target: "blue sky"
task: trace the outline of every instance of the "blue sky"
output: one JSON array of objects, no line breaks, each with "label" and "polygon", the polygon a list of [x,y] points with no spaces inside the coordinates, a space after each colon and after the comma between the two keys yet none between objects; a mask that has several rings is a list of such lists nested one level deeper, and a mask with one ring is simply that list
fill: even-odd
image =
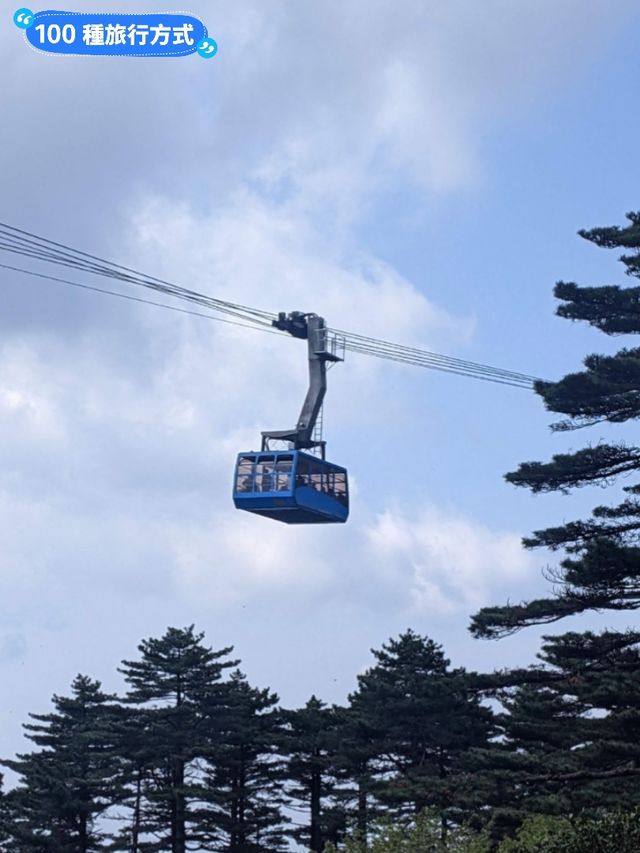
[{"label": "blue sky", "polygon": [[[0,173],[3,220],[201,291],[272,311],[302,309],[326,314],[329,324],[553,379],[576,367],[587,351],[614,350],[620,343],[553,317],[552,284],[561,278],[587,284],[624,282],[614,256],[577,238],[577,228],[617,223],[639,203],[634,159],[638,120],[632,108],[640,62],[634,40],[640,13],[633,2],[428,2],[302,5],[285,0],[190,4],[221,45],[216,59],[140,60],[44,57],[27,48],[10,19],[14,9],[3,2],[0,49],[3,77]],[[526,392],[351,356],[331,373],[324,428],[331,458],[349,468],[354,486],[352,517],[344,528],[295,530],[233,511],[229,496],[235,453],[256,446],[260,429],[292,426],[305,390],[304,350],[299,344],[57,287],[0,272],[0,670],[6,689],[0,708],[0,754],[22,748],[20,726],[28,711],[42,711],[80,670],[120,690],[116,666],[142,639],[194,621],[215,648],[233,644],[252,683],[278,690],[285,704],[302,703],[313,693],[329,701],[344,701],[370,651],[409,626],[440,641],[456,665],[490,668],[532,661],[539,645],[535,630],[495,644],[473,641],[465,630],[477,607],[541,593],[547,555],[524,553],[518,541],[532,529],[578,516],[605,497],[601,491],[535,498],[504,483],[503,474],[522,462],[583,444],[587,435],[552,436],[540,401]],[[110,10],[93,2],[82,10]]]}]

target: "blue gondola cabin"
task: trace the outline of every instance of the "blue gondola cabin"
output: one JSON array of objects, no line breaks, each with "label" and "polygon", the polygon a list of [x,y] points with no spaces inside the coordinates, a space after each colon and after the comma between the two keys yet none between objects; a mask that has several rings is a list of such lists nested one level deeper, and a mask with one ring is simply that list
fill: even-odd
[{"label": "blue gondola cabin", "polygon": [[249,452],[239,454],[236,465],[233,496],[235,507],[290,524],[327,523],[342,523],[347,520],[349,509],[348,482],[346,469],[299,450],[272,452]]}]

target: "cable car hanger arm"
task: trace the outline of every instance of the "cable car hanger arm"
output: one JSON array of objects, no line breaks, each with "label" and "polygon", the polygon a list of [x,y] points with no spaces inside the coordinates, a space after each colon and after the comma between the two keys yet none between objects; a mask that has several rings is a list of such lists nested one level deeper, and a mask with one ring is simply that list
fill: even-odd
[{"label": "cable car hanger arm", "polygon": [[344,340],[327,330],[324,318],[312,313],[295,311],[288,314],[280,312],[276,320],[272,320],[272,325],[279,330],[288,332],[294,337],[307,340],[309,373],[309,386],[295,430],[262,431],[262,450],[269,450],[269,440],[290,442],[295,449],[304,449],[319,448],[324,459],[325,441],[314,441],[313,432],[321,409],[327,386],[326,376],[327,362],[335,362],[344,360]]}]

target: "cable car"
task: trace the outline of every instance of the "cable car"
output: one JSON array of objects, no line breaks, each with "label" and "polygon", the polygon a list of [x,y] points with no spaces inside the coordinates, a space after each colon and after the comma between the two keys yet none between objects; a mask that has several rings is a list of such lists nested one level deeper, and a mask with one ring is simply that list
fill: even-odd
[{"label": "cable car", "polygon": [[347,470],[325,460],[325,443],[319,434],[318,421],[326,389],[327,362],[343,361],[344,340],[340,351],[340,338],[326,329],[324,319],[314,314],[293,312],[288,315],[281,313],[273,323],[276,328],[308,341],[309,387],[295,430],[262,432],[261,451],[240,452],[236,464],[233,492],[234,507],[290,524],[345,523],[349,512],[349,500]]},{"label": "cable car", "polygon": [[280,521],[292,524],[346,522],[349,510],[347,472],[344,468],[299,450],[290,451],[241,453],[238,457],[235,474],[233,498],[236,508],[242,509]]}]

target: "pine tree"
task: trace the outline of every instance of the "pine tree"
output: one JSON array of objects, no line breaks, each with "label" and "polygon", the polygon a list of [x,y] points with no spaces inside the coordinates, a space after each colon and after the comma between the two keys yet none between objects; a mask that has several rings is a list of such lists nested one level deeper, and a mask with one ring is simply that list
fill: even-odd
[{"label": "pine tree", "polygon": [[640,666],[640,635],[636,635],[636,647],[629,647],[629,633],[603,632],[599,634],[570,632],[556,637],[545,637],[540,658],[544,666],[477,677],[487,691],[492,683],[505,711],[495,718],[500,726],[500,737],[486,749],[474,751],[472,763],[477,790],[484,790],[485,803],[491,807],[494,840],[514,832],[527,814],[570,815],[606,808],[635,807],[640,796],[637,781],[640,771],[640,688],[637,677]]},{"label": "pine tree", "polygon": [[285,742],[288,758],[287,776],[290,782],[289,794],[298,810],[301,804],[309,819],[291,833],[295,840],[303,844],[314,853],[321,853],[327,841],[336,844],[342,839],[346,826],[346,816],[333,798],[335,783],[337,744],[337,722],[335,710],[327,706],[313,695],[303,708],[285,713],[284,717],[287,729]]},{"label": "pine tree", "polygon": [[546,637],[541,658],[554,670],[563,674],[564,679],[554,688],[585,708],[579,729],[580,741],[573,749],[573,757],[580,762],[576,772],[565,777],[573,785],[576,799],[585,807],[610,807],[634,806],[640,804],[640,791],[637,783],[640,771],[640,684],[637,679],[640,668],[640,635],[631,631],[623,633],[605,631],[598,634],[569,632],[559,637]]},{"label": "pine tree", "polygon": [[574,795],[575,787],[557,779],[576,773],[582,765],[579,750],[586,737],[585,707],[573,696],[566,694],[562,683],[556,682],[551,685],[535,683],[497,692],[503,711],[495,716],[500,736],[487,748],[476,750],[470,755],[469,766],[474,768],[474,786],[484,799],[485,813],[490,820],[492,837],[497,840],[517,829],[528,814],[572,814],[578,810],[580,803]]},{"label": "pine tree", "polygon": [[441,647],[433,641],[408,630],[397,639],[392,639],[379,650],[372,650],[377,664],[358,677],[359,689],[349,698],[374,752],[373,774],[375,795],[395,816],[412,818],[428,807],[437,808],[442,816],[442,828],[445,833],[449,819],[458,817],[463,806],[466,781],[462,759],[469,749],[486,744],[492,727],[490,710],[482,705],[471,687],[463,670],[451,670]]},{"label": "pine tree", "polygon": [[9,829],[10,825],[9,802],[7,797],[3,789],[3,776],[0,772],[0,853],[8,853],[9,849]]},{"label": "pine tree", "polygon": [[[597,442],[570,453],[557,454],[548,462],[526,462],[507,477],[508,482],[536,493],[555,492],[568,493],[578,487],[594,485],[611,487],[618,477],[627,480],[616,503],[595,507],[591,517],[536,531],[523,542],[527,548],[546,548],[562,553],[558,566],[548,571],[554,594],[519,604],[484,608],[472,619],[471,630],[476,636],[500,638],[528,625],[549,624],[586,611],[622,611],[640,608],[640,482],[629,481],[640,469],[640,447],[619,442]],[[637,674],[640,663],[640,633],[629,629],[622,631],[583,632],[544,638],[542,669],[494,675],[495,683],[531,685],[520,693],[532,703],[545,696],[549,704],[567,702],[585,710],[573,724],[579,740],[571,746],[556,743],[547,760],[546,772],[529,769],[525,782],[530,804],[537,798],[539,809],[550,790],[565,799],[565,807],[591,809],[601,805],[637,802],[639,710]],[[559,432],[604,424],[623,424],[640,416],[640,348],[626,348],[611,356],[591,355],[585,359],[585,370],[570,374],[557,382],[537,382],[536,389],[548,409],[563,416],[552,428]],[[556,312],[563,318],[584,321],[608,335],[640,333],[640,287],[579,287],[576,283],[558,282],[554,293],[561,303]],[[640,213],[630,213],[627,226],[580,231],[581,236],[600,247],[627,249],[620,259],[628,276],[640,278]],[[538,708],[537,725],[551,744],[559,722],[553,714],[544,721]],[[536,709],[532,704],[527,725],[536,725]]]},{"label": "pine tree", "polygon": [[[476,636],[501,637],[527,625],[546,624],[589,610],[633,610],[640,607],[640,482],[625,485],[626,499],[614,506],[598,506],[588,520],[579,520],[538,531],[523,542],[527,548],[545,547],[567,553],[550,575],[556,594],[517,605],[484,608],[472,619],[471,630]],[[552,429],[566,431],[608,422],[616,425],[640,417],[640,348],[624,348],[613,356],[591,355],[585,359],[585,370],[568,375],[556,382],[537,382],[535,388],[549,410],[565,416]],[[527,462],[505,478],[514,485],[529,488],[533,493],[558,491],[563,492],[585,485],[608,485],[621,476],[629,477],[640,471],[640,447],[619,443],[595,443],[574,452],[555,455],[549,463]],[[556,313],[571,320],[583,320],[609,335],[640,334],[640,287],[579,287],[576,283],[558,282],[554,293],[562,302]],[[640,279],[640,213],[629,213],[629,226],[580,231],[581,236],[598,246],[631,250],[620,258],[628,275]]]},{"label": "pine tree", "polygon": [[169,628],[162,638],[144,640],[139,646],[140,660],[124,661],[120,670],[130,687],[126,701],[137,709],[122,745],[125,758],[129,761],[135,783],[130,798],[134,813],[131,834],[139,839],[141,835],[151,833],[159,839],[158,847],[140,846],[140,850],[164,850],[167,842],[172,853],[186,853],[188,842],[199,840],[198,817],[189,813],[189,802],[202,799],[205,791],[197,763],[206,751],[206,709],[211,703],[225,669],[237,665],[238,661],[224,660],[232,651],[231,646],[215,652],[203,645],[204,635],[195,633],[193,625],[184,629]]},{"label": "pine tree", "polygon": [[118,821],[122,828],[114,839],[111,850],[117,851],[122,850],[128,853],[151,853],[152,849],[144,841],[146,835],[155,830],[157,823],[153,807],[147,803],[146,794],[153,802],[159,779],[158,762],[158,747],[155,720],[151,721],[145,709],[121,705],[115,729],[115,742],[117,753],[121,760],[121,784],[124,792],[121,800]]},{"label": "pine tree", "polygon": [[353,707],[334,707],[333,711],[336,719],[337,733],[337,743],[335,761],[336,782],[333,794],[347,818],[348,824],[356,829],[351,835],[365,843],[369,837],[371,825],[382,813],[373,795],[375,784],[373,779],[376,754],[376,744],[370,739],[368,728]]},{"label": "pine tree", "polygon": [[204,798],[209,805],[202,810],[203,834],[208,833],[208,842],[215,841],[216,849],[227,853],[258,853],[262,851],[279,851],[286,848],[284,831],[285,819],[282,813],[284,776],[282,752],[282,721],[277,708],[278,696],[269,690],[250,687],[241,671],[235,671],[228,682],[224,683],[207,708],[208,721],[204,729],[208,744],[205,754],[208,766],[204,780],[207,790]]},{"label": "pine tree", "polygon": [[20,776],[19,785],[8,797],[10,849],[27,853],[88,853],[103,849],[104,834],[98,826],[98,819],[122,796],[118,781],[119,763],[113,747],[114,697],[102,692],[100,683],[80,674],[72,684],[72,697],[53,696],[54,711],[47,714],[31,714],[32,722],[24,725],[28,738],[42,749],[1,762]]}]

